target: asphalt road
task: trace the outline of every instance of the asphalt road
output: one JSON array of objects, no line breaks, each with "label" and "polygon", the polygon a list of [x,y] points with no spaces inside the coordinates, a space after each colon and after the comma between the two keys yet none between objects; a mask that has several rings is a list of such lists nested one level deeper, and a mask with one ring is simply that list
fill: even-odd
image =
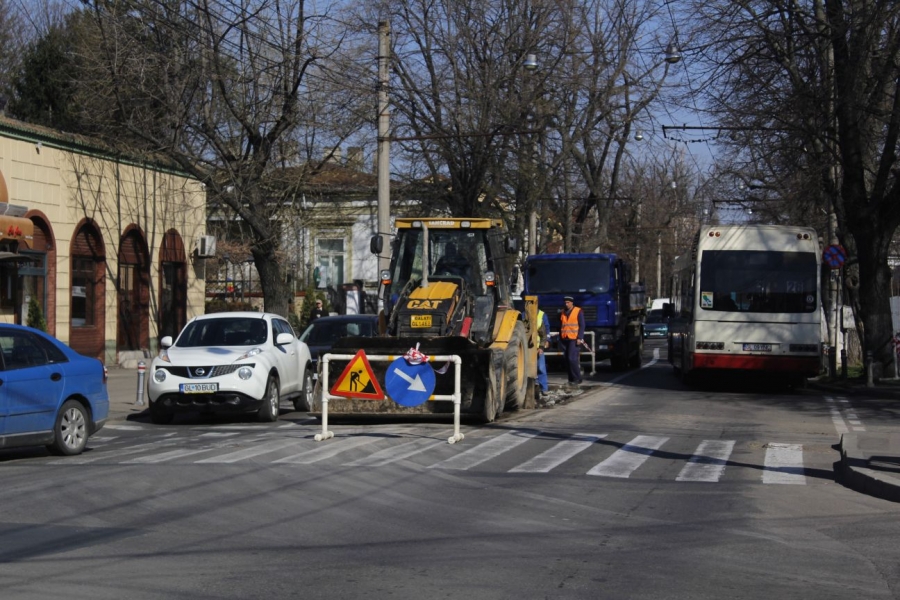
[{"label": "asphalt road", "polygon": [[[337,437],[320,443],[312,438],[322,427],[302,413],[285,412],[274,425],[230,420],[181,419],[168,426],[155,426],[143,418],[112,423],[93,439],[83,456],[60,459],[39,450],[1,451],[0,584],[4,599],[63,597],[101,599],[295,598],[311,594],[343,598],[797,598],[900,598],[900,505],[862,495],[832,481],[838,423],[831,408],[839,400],[811,390],[791,392],[758,381],[726,382],[699,390],[687,390],[664,363],[651,360],[664,344],[648,343],[645,368],[622,375],[602,364],[586,392],[552,408],[513,415],[490,427],[464,426],[465,440],[449,445],[449,423],[381,423],[331,424]],[[878,426],[879,413],[853,414],[853,418]]]}]

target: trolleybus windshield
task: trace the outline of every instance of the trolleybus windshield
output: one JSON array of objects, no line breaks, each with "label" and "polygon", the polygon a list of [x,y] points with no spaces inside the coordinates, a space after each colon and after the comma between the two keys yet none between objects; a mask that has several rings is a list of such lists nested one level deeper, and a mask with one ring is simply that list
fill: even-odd
[{"label": "trolleybus windshield", "polygon": [[790,252],[743,250],[707,250],[702,252],[700,264],[700,308],[705,310],[774,313],[813,313],[817,307],[817,259],[815,254],[808,252]]}]

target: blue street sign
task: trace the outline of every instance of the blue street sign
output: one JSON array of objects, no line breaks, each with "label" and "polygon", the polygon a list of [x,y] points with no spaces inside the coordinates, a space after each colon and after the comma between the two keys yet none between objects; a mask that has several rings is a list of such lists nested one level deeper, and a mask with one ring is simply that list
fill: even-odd
[{"label": "blue street sign", "polygon": [[409,364],[404,357],[400,357],[391,363],[387,369],[385,376],[385,389],[388,396],[395,402],[403,406],[417,406],[426,402],[433,393],[435,385],[435,374],[431,365],[427,362],[416,365]]}]

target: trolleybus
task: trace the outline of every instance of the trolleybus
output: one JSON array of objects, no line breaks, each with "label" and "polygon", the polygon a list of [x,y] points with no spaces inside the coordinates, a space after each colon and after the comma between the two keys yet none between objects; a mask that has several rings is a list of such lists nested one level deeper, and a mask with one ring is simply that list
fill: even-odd
[{"label": "trolleybus", "polygon": [[805,227],[762,225],[702,226],[693,242],[690,252],[676,258],[672,278],[672,303],[668,342],[669,360],[676,372],[689,384],[700,374],[721,370],[769,372],[784,377],[790,383],[802,385],[808,377],[818,374],[821,365],[820,248],[815,230]]}]

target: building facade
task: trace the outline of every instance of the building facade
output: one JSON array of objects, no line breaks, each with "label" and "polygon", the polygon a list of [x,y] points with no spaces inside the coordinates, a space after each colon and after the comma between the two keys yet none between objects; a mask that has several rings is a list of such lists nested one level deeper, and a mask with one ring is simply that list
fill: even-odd
[{"label": "building facade", "polygon": [[123,356],[156,351],[160,337],[177,333],[189,318],[204,311],[204,260],[196,256],[196,245],[206,228],[206,195],[202,183],[174,170],[124,157],[87,140],[0,117],[0,321],[27,324],[30,303],[36,302],[44,316],[48,332],[81,353],[102,360],[106,365],[119,364]]}]

